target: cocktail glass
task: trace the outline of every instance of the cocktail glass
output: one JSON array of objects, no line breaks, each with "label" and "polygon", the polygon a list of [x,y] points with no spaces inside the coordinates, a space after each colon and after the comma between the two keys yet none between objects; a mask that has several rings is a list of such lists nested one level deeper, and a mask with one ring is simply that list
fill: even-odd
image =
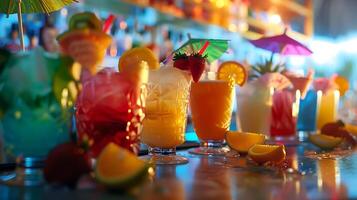
[{"label": "cocktail glass", "polygon": [[183,164],[189,162],[186,158],[176,155],[176,147],[184,143],[185,141],[185,132],[187,113],[188,98],[191,79],[189,74],[186,72],[170,66],[165,66],[155,71],[154,70],[150,71],[148,86],[148,96],[146,102],[146,116],[143,122],[143,129],[141,137],[143,143],[145,143],[149,148],[150,160],[158,164]]},{"label": "cocktail glass", "polygon": [[300,90],[296,90],[284,89],[285,90],[275,91],[273,97],[272,118],[271,122],[270,133],[271,137],[275,140],[286,140],[295,139],[296,135],[296,126],[299,109],[300,94]]},{"label": "cocktail glass", "polygon": [[324,93],[320,90],[317,92],[318,98],[321,98],[321,101],[320,106],[317,113],[317,120],[316,125],[317,123],[317,129],[320,129],[327,123],[336,121],[338,117],[338,110],[340,95],[339,91],[331,89],[332,90],[328,90]]},{"label": "cocktail glass", "polygon": [[216,80],[205,80],[194,83],[192,83],[190,95],[190,101],[193,125],[195,131],[200,141],[200,147],[190,151],[190,153],[204,155],[225,155],[229,150],[223,147],[223,143],[225,138],[225,134],[229,129],[233,107],[234,88],[234,84],[226,81]]},{"label": "cocktail glass", "polygon": [[321,98],[318,94],[318,92],[314,90],[309,90],[306,95],[304,99],[300,99],[299,114],[298,113],[297,129],[299,133],[299,138],[301,135],[301,139],[304,139],[307,135],[316,131],[317,112],[318,112],[320,104]]},{"label": "cocktail glass", "polygon": [[146,92],[144,85],[136,84],[123,73],[119,73],[110,68],[105,68],[83,83],[83,88],[78,98],[76,105],[76,122],[79,142],[85,142],[89,144],[90,155],[95,158],[108,143],[113,142],[137,154],[139,150],[139,134],[142,128],[141,124],[144,117],[144,110]]},{"label": "cocktail glass", "polygon": [[339,119],[343,119],[341,120],[347,123],[356,124],[357,124],[357,93],[355,89],[351,90],[346,93],[344,98],[340,98],[340,102],[341,106],[339,108]]},{"label": "cocktail glass", "polygon": [[256,133],[260,133],[269,136],[271,117],[272,102],[273,90],[275,90],[271,87],[269,87],[256,80],[249,83],[242,87],[239,91],[236,96],[237,102],[237,110],[236,119],[237,125],[240,131]]},{"label": "cocktail glass", "polygon": [[[70,79],[69,70],[74,61],[68,57],[62,57],[57,54],[50,54],[46,53],[40,47],[28,52],[12,55],[9,62],[4,68],[0,76],[0,120],[2,129],[0,135],[4,135],[5,162],[16,162],[17,167],[15,172],[2,177],[2,181],[6,184],[13,185],[23,185],[28,186],[39,185],[43,183],[42,170],[47,153],[58,144],[69,141],[72,123],[71,123],[74,100],[71,95],[71,90],[75,88],[75,83]],[[71,83],[74,88],[68,87]]]}]

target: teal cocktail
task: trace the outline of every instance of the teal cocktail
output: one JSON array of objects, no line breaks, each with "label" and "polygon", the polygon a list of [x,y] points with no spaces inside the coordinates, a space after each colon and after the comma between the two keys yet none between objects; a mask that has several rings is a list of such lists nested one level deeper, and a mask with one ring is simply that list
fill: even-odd
[{"label": "teal cocktail", "polygon": [[[57,54],[49,54],[39,48],[29,52],[24,52],[12,55],[6,54],[2,62],[0,61],[1,70],[0,79],[0,114],[1,130],[4,140],[4,147],[5,157],[7,162],[13,162],[15,158],[22,158],[17,160],[18,164],[25,167],[31,167],[29,163],[36,160],[37,164],[42,161],[53,147],[70,139],[72,112],[76,95],[78,92],[78,86],[73,75],[75,69],[73,60],[68,57],[61,56]],[[13,184],[22,184],[26,183],[26,176],[13,180]]]}]

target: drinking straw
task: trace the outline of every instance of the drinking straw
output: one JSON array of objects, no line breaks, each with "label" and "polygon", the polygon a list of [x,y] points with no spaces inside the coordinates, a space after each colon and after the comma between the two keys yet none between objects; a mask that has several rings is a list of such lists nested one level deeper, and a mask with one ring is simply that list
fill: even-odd
[{"label": "drinking straw", "polygon": [[[19,23],[18,28],[19,26],[19,32],[21,48],[22,51],[25,51],[24,40],[23,26],[22,17],[22,13],[21,6],[22,0],[19,0],[18,3],[18,21]],[[10,2],[11,4],[11,1]]]},{"label": "drinking straw", "polygon": [[113,14],[110,14],[106,20],[105,20],[103,28],[103,32],[107,32],[111,26],[114,21],[115,17]]},{"label": "drinking straw", "polygon": [[199,55],[201,55],[205,52],[208,47],[210,43],[209,41],[206,41],[202,48],[199,50]]},{"label": "drinking straw", "polygon": [[168,55],[162,63],[165,64],[170,60],[173,58],[174,54],[174,52],[172,52],[169,56]]}]

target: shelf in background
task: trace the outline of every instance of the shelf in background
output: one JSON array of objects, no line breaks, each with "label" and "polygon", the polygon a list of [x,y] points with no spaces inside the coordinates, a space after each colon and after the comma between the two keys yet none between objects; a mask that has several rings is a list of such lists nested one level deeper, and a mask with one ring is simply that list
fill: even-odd
[{"label": "shelf in background", "polygon": [[[244,19],[238,18],[242,23],[246,23],[247,28],[239,29],[235,25],[229,24],[224,25],[215,22],[213,23],[203,19],[191,18],[186,17],[182,10],[174,9],[176,8],[164,9],[167,7],[151,6],[145,1],[111,0],[107,0],[98,2],[97,0],[85,0],[84,3],[88,6],[98,9],[100,9],[117,14],[128,16],[133,15],[132,11],[136,8],[147,8],[151,9],[156,13],[157,17],[156,25],[169,24],[184,27],[194,27],[198,29],[204,30],[211,26],[219,27],[227,31],[237,33],[248,39],[256,39],[264,35],[260,32],[272,34],[280,34],[284,31],[285,27],[277,24],[269,23],[251,17],[247,17]],[[300,40],[307,41],[312,34],[313,29],[312,28],[313,24],[312,19],[313,13],[311,0],[305,0],[306,7],[290,0],[283,1],[279,0],[274,0],[275,4],[286,9],[290,12],[294,12],[306,18],[306,21],[304,25],[304,33],[297,32],[289,30],[289,35],[290,35]],[[248,27],[253,27],[253,29],[248,29]],[[227,17],[230,17],[228,13]]]}]

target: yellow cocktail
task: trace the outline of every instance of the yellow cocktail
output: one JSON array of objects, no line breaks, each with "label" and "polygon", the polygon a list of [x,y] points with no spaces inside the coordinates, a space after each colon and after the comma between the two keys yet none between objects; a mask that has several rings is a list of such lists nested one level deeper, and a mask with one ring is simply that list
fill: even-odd
[{"label": "yellow cocktail", "polygon": [[225,152],[220,148],[209,148],[210,146],[215,147],[221,147],[225,137],[225,134],[229,129],[233,107],[234,85],[228,82],[220,80],[209,80],[193,83],[191,87],[190,100],[192,115],[192,119],[195,132],[202,143],[201,148],[193,150],[192,153],[203,154],[221,154]]},{"label": "yellow cocktail", "polygon": [[321,91],[318,91],[318,98],[320,98],[321,99],[319,108],[317,114],[317,129],[321,129],[323,125],[330,122],[334,122],[336,121],[338,116],[337,116],[339,101],[340,94],[338,90],[329,90],[324,94],[323,95]]},{"label": "yellow cocktail", "polygon": [[[190,78],[187,73],[172,67],[164,67],[155,71],[150,71],[148,87],[148,95],[146,101],[146,115],[143,124],[143,130],[141,134],[141,141],[149,146],[150,153],[154,155],[155,163],[158,164],[177,164],[187,162],[187,159],[175,155],[175,147],[185,142],[185,132],[187,113],[188,98],[190,83]],[[165,154],[167,154],[172,154],[169,156]]]}]

